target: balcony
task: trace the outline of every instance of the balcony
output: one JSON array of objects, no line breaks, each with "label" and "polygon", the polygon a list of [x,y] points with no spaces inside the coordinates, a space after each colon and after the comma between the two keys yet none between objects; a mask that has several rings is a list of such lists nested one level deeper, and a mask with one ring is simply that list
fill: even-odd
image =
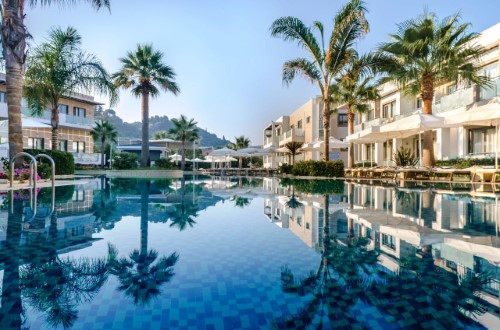
[{"label": "balcony", "polygon": [[373,126],[377,126],[381,125],[383,119],[382,118],[378,118],[376,119],[370,120],[354,126],[354,132],[356,133],[369,128]]},{"label": "balcony", "polygon": [[[69,126],[75,125],[82,126],[87,126],[89,129],[94,126],[95,122],[93,118],[81,117],[59,113],[59,124],[64,127],[66,123]],[[50,123],[51,115],[50,111],[46,111],[39,117],[33,117],[47,123]],[[31,113],[28,109],[24,108],[22,110],[22,114],[31,117]]]},{"label": "balcony", "polygon": [[294,128],[289,130],[283,134],[280,135],[279,140],[279,144],[280,146],[292,141],[297,142],[303,142],[305,141],[304,134],[304,129]]},{"label": "balcony", "polygon": [[[462,89],[457,91],[452,94],[444,96],[440,99],[440,101],[433,105],[433,114],[441,113],[453,110],[471,105],[474,103],[474,87],[467,87],[469,88]],[[439,104],[439,107],[436,107],[437,104]]]},{"label": "balcony", "polygon": [[481,87],[480,90],[480,100],[484,101],[485,100],[489,100],[494,98],[495,97],[500,96],[500,78],[497,78],[492,81],[492,85],[491,86]]},{"label": "balcony", "polygon": [[277,136],[273,136],[267,137],[267,135],[264,139],[263,148],[265,148],[273,146],[277,146],[278,144],[278,138]]}]

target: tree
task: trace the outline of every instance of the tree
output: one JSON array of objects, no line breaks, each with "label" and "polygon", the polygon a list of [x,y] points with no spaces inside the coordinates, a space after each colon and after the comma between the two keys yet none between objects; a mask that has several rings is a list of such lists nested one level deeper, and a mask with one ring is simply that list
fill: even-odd
[{"label": "tree", "polygon": [[105,147],[106,143],[112,142],[117,143],[118,133],[113,125],[107,121],[103,121],[99,122],[95,122],[96,126],[92,129],[91,134],[95,142],[96,141],[101,141],[101,165],[104,169],[105,163],[104,157],[105,151]]},{"label": "tree", "polygon": [[174,79],[176,75],[171,67],[163,63],[163,53],[159,51],[155,51],[150,44],[141,45],[139,44],[134,52],[128,52],[126,57],[120,59],[122,66],[120,70],[112,75],[116,86],[131,90],[132,94],[137,97],[141,97],[142,125],[142,139],[141,166],[149,166],[150,162],[149,155],[149,97],[156,97],[160,95],[160,89],[177,95],[180,91]]},{"label": "tree", "polygon": [[85,53],[80,49],[81,43],[81,37],[74,28],[69,27],[65,30],[57,28],[51,30],[47,41],[34,49],[33,53],[28,59],[25,78],[24,93],[28,106],[33,115],[41,116],[45,112],[47,105],[50,109],[52,132],[51,144],[52,150],[58,150],[58,138],[59,116],[58,106],[61,98],[79,92],[87,93],[96,92],[110,95],[111,103],[115,103],[118,95],[109,75],[95,55]]},{"label": "tree", "polygon": [[[26,15],[24,11],[26,0],[3,0],[0,8],[2,15],[2,19],[0,24],[0,28],[6,72],[6,82],[9,129],[9,155],[12,157],[23,150],[21,115],[21,101],[23,93],[23,83],[24,67],[26,59],[26,40],[30,35],[24,23]],[[53,3],[69,3],[73,1],[57,0],[52,1],[46,0],[28,0],[27,4],[33,7],[39,4],[43,6],[49,5]],[[89,3],[97,10],[103,7],[109,8],[110,4],[110,0],[86,0],[85,2]]]},{"label": "tree", "polygon": [[[346,106],[348,110],[347,114],[349,135],[354,134],[355,113],[361,114],[368,112],[370,109],[368,102],[373,101],[379,98],[377,87],[372,84],[372,75],[383,70],[387,67],[389,60],[379,54],[374,54],[370,53],[353,59],[348,64],[348,69],[345,75],[336,81],[336,87],[332,95],[332,102],[339,105]],[[354,166],[354,149],[352,145],[349,149],[349,158],[348,167]]]},{"label": "tree", "polygon": [[[365,17],[365,3],[361,0],[352,0],[345,5],[341,9],[335,16],[333,29],[325,50],[324,27],[321,22],[314,22],[313,27],[307,27],[298,18],[290,17],[283,17],[276,20],[271,27],[271,36],[279,37],[286,41],[297,42],[299,46],[306,49],[312,59],[300,58],[285,62],[282,71],[282,80],[286,85],[290,84],[297,75],[301,75],[314,84],[318,85],[323,102],[323,109],[322,113],[324,133],[324,160],[329,160],[329,146],[331,105],[332,83],[345,72],[347,61],[358,56],[354,46],[357,40],[368,32],[368,23]],[[315,38],[314,30],[319,32],[320,39]]]},{"label": "tree", "polygon": [[[235,137],[235,141],[234,143],[232,142],[228,144],[228,148],[235,150],[237,150],[249,147],[251,142],[249,138],[248,138],[243,135],[242,135],[238,137]],[[243,157],[239,157],[239,168],[242,168],[243,161]]]},{"label": "tree", "polygon": [[[459,21],[460,17],[458,13],[439,21],[434,13],[426,12],[415,19],[408,20],[398,25],[398,31],[391,35],[392,41],[382,44],[379,51],[393,60],[393,65],[388,70],[388,77],[384,80],[392,80],[400,87],[405,94],[412,96],[421,96],[424,104],[423,114],[432,114],[432,103],[436,87],[446,83],[455,82],[459,84],[474,84],[484,85],[488,83],[488,78],[478,74],[480,56],[484,53],[484,49],[475,43],[475,39],[479,34],[467,32],[470,26],[469,22],[462,25]],[[422,134],[424,138],[423,153],[423,166],[431,166],[435,164],[432,135],[432,131],[426,131]]]},{"label": "tree", "polygon": [[285,147],[291,155],[291,162],[292,166],[294,164],[294,160],[296,155],[301,153],[303,151],[299,150],[302,148],[303,144],[302,142],[292,141],[285,143]]},{"label": "tree", "polygon": [[153,138],[153,139],[157,140],[168,139],[172,139],[173,137],[172,135],[165,131],[158,131],[154,133]]},{"label": "tree", "polygon": [[187,116],[181,115],[179,119],[175,118],[172,119],[173,127],[169,130],[169,134],[173,135],[176,139],[182,142],[182,150],[181,169],[184,170],[185,166],[185,146],[186,142],[193,142],[199,139],[198,129],[196,127],[197,122],[195,122],[193,118],[188,121]]}]

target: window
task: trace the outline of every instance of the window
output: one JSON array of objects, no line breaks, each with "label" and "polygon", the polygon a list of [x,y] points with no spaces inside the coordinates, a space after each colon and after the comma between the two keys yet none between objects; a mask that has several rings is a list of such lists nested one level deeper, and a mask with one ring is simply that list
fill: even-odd
[{"label": "window", "polygon": [[391,140],[390,140],[383,143],[383,153],[384,161],[390,161],[392,158],[393,141]]},{"label": "window", "polygon": [[306,229],[310,230],[308,229],[310,229],[310,224],[308,221],[306,224]]},{"label": "window", "polygon": [[382,118],[390,118],[394,116],[394,112],[396,103],[396,101],[393,101],[384,105],[383,106]]},{"label": "window", "polygon": [[499,73],[498,68],[498,62],[496,62],[491,64],[490,64],[483,67],[479,72],[482,75],[486,76],[491,79],[498,77]]},{"label": "window", "polygon": [[297,123],[297,127],[298,129],[302,129],[302,120],[299,120]]},{"label": "window", "polygon": [[84,153],[85,151],[85,142],[79,141],[74,141],[73,144],[73,152],[80,153]]},{"label": "window", "polygon": [[0,92],[0,102],[2,103],[6,103],[7,101],[6,97],[6,93],[4,92]]},{"label": "window", "polygon": [[347,114],[338,114],[338,127],[347,127],[348,125],[348,118]]},{"label": "window", "polygon": [[371,109],[367,114],[367,121],[375,120],[374,119],[374,109]]},{"label": "window", "polygon": [[323,116],[321,115],[320,114],[319,119],[318,131],[319,133],[319,139],[323,139],[324,137],[324,131],[323,120]]},{"label": "window", "polygon": [[448,95],[455,93],[457,90],[457,86],[456,84],[454,85],[448,86],[447,89]]},{"label": "window", "polygon": [[73,115],[79,117],[86,117],[86,109],[77,107],[74,107],[73,110]]},{"label": "window", "polygon": [[469,130],[469,153],[474,154],[493,153],[494,149],[495,127],[488,128],[474,129]]},{"label": "window", "polygon": [[31,149],[44,149],[44,139],[42,138],[28,138],[28,148]]},{"label": "window", "polygon": [[311,119],[311,118],[309,115],[306,119],[306,123],[309,124]]},{"label": "window", "polygon": [[78,190],[73,192],[72,201],[85,201],[85,191],[83,190]]},{"label": "window", "polygon": [[69,109],[68,105],[64,104],[58,104],[58,112],[64,114],[69,114]]},{"label": "window", "polygon": [[302,226],[302,217],[298,216],[296,219],[297,225]]},{"label": "window", "polygon": [[58,149],[61,151],[66,151],[67,153],[68,149],[68,141],[66,140],[59,140],[58,143]]},{"label": "window", "polygon": [[393,250],[395,250],[396,249],[395,240],[394,236],[389,235],[385,234],[382,234],[382,243],[383,245],[388,247]]},{"label": "window", "polygon": [[423,108],[423,102],[422,97],[421,99],[420,97],[416,99],[416,108],[419,109]]}]

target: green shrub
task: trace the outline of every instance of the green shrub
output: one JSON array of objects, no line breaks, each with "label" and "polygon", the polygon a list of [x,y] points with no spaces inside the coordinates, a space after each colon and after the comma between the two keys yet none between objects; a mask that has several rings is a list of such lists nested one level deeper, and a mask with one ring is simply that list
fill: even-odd
[{"label": "green shrub", "polygon": [[293,186],[296,192],[302,193],[315,194],[344,194],[344,181],[340,180],[316,180],[287,178],[283,178],[279,183],[283,186]]},{"label": "green shrub", "polygon": [[155,166],[164,169],[168,169],[173,168],[175,167],[173,163],[170,159],[171,158],[160,158],[155,161]]},{"label": "green shrub", "polygon": [[310,160],[306,161],[300,161],[293,165],[292,174],[298,176],[315,176],[338,177],[343,177],[344,173],[344,165],[341,160],[331,161],[319,161]]},{"label": "green shrub", "polygon": [[293,170],[293,165],[284,163],[279,168],[279,173],[284,174],[291,174]]},{"label": "green shrub", "polygon": [[113,169],[121,170],[124,169],[132,169],[137,168],[137,166],[138,156],[133,153],[122,152],[115,154],[113,157],[112,163]]},{"label": "green shrub", "polygon": [[495,160],[494,158],[490,158],[472,159],[474,158],[466,159],[460,158],[456,158],[454,159],[444,160],[440,160],[436,161],[436,165],[439,166],[449,166],[462,169],[462,168],[466,168],[474,166],[494,166],[495,164]]},{"label": "green shrub", "polygon": [[392,155],[392,159],[396,164],[398,166],[414,166],[418,164],[419,160],[418,158],[412,150],[403,146],[402,146]]},{"label": "green shrub", "polygon": [[[56,150],[51,150],[29,149],[25,149],[24,151],[34,156],[41,154],[46,154],[54,160],[55,164],[55,171],[56,175],[70,175],[74,174],[75,170],[75,165],[74,158],[72,154],[68,152]],[[45,169],[44,165],[40,165],[44,171],[50,171],[49,161],[44,158],[40,158],[39,164],[47,164],[49,169]],[[25,161],[29,163],[29,159],[25,157]]]}]

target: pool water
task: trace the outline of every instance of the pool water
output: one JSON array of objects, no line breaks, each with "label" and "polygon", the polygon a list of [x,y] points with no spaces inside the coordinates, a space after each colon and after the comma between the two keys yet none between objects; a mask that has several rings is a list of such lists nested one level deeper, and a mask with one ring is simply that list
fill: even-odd
[{"label": "pool water", "polygon": [[341,181],[311,181],[246,178],[187,177],[181,180],[140,180],[97,177],[81,179],[74,185],[40,189],[36,193],[28,190],[4,194],[0,210],[0,329],[374,329],[422,328],[427,329],[468,329],[499,328],[500,250],[499,230],[500,194],[446,190],[416,185],[403,187],[363,185]]}]

